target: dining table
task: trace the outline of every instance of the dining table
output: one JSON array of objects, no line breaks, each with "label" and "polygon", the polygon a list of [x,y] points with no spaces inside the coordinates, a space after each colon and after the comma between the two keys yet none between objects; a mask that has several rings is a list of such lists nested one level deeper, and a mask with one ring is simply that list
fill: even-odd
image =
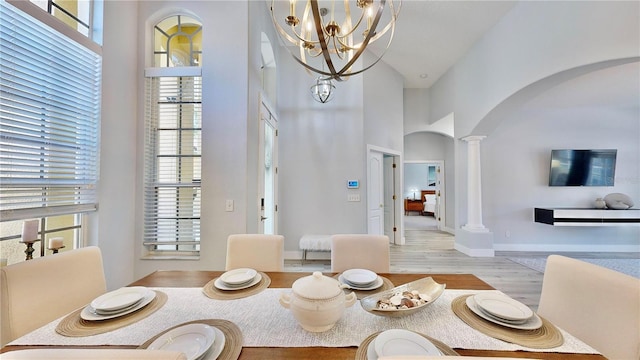
[{"label": "dining table", "polygon": [[[355,360],[358,346],[302,346],[298,345],[284,346],[242,344],[238,360],[271,359],[314,360],[318,359]],[[225,271],[205,271],[162,270],[154,272],[135,281],[127,286],[140,286],[155,289],[164,289],[170,296],[181,289],[201,289],[222,275]],[[578,352],[567,352],[550,350],[538,351],[534,349],[516,350],[467,348],[450,346],[458,355],[485,357],[503,357],[560,360],[584,360],[607,359],[596,351]],[[385,273],[380,275],[395,286],[409,283],[429,276],[438,284],[446,284],[447,291],[460,292],[475,292],[496,289],[473,274],[436,274],[414,273]],[[99,344],[85,345],[80,340],[77,344],[72,341],[62,344],[35,344],[24,342],[28,340],[12,342],[0,349],[0,353],[29,348],[63,348],[67,347],[84,348],[138,348],[141,344]],[[290,291],[295,281],[303,277],[311,275],[311,272],[263,272],[270,281],[267,287],[273,291]],[[324,272],[324,276],[337,277],[337,273]],[[383,318],[371,315],[380,323]],[[305,332],[301,327],[294,331]],[[202,291],[198,291],[196,296],[201,296]],[[281,309],[278,303],[272,305]],[[233,305],[234,300],[229,300]]]}]

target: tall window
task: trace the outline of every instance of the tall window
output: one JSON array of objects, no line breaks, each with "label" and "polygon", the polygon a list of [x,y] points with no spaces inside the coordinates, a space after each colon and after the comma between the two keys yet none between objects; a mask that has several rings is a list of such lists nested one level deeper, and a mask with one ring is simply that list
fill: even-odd
[{"label": "tall window", "polygon": [[[69,38],[14,6],[12,2],[0,1],[0,218],[2,222],[0,240],[11,240],[19,237],[22,220],[34,218],[57,219],[45,222],[59,228],[79,228],[78,214],[96,210],[96,188],[98,176],[101,81],[101,55]],[[47,224],[41,236],[44,243]],[[67,249],[74,239],[68,239]]]},{"label": "tall window", "polygon": [[162,21],[155,26],[154,47],[154,67],[146,70],[145,168],[144,221],[144,243],[152,256],[198,256],[200,248],[200,211],[201,205],[200,184],[201,174],[202,80],[199,66],[201,55],[201,24],[195,20],[185,16],[173,16]]}]

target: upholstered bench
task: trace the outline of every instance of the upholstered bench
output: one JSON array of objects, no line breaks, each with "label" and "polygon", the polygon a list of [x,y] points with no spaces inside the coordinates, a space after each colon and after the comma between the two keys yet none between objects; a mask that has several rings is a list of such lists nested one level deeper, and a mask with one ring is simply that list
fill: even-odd
[{"label": "upholstered bench", "polygon": [[302,262],[304,265],[304,262],[307,258],[307,251],[324,252],[331,252],[331,235],[305,235],[301,237],[299,244],[300,249],[303,251]]}]

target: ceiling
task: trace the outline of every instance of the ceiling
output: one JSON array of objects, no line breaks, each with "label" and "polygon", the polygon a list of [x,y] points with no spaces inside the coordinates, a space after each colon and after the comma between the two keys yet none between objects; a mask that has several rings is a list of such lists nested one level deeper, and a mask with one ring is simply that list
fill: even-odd
[{"label": "ceiling", "polygon": [[[466,53],[479,38],[492,27],[515,5],[516,1],[442,1],[420,0],[404,0],[397,21],[393,40],[382,60],[404,76],[404,88],[429,88],[452,66]],[[370,44],[370,49],[378,55],[384,50],[385,42]],[[422,78],[420,74],[426,74],[426,78]]]},{"label": "ceiling", "polygon": [[[503,0],[497,1],[407,0],[393,0],[395,5],[402,3],[396,26],[393,40],[382,61],[388,64],[404,77],[404,88],[429,88],[453,65],[460,59],[483,34],[493,26],[513,7],[516,2]],[[370,44],[368,48],[377,55],[382,54],[387,43],[385,36],[377,42]],[[270,46],[265,36],[263,40],[263,64],[269,67],[273,62],[273,55],[264,51]],[[426,73],[426,79],[420,76]]]}]

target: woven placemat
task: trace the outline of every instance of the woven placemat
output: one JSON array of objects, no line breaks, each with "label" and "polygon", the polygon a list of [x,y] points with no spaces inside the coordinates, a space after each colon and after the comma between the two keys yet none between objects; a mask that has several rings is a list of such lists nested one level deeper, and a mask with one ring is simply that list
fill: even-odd
[{"label": "woven placemat", "polygon": [[206,296],[212,299],[221,300],[229,300],[238,299],[254,295],[262,291],[267,288],[271,284],[271,280],[269,276],[263,272],[259,272],[262,278],[259,283],[255,285],[245,289],[233,290],[221,290],[215,287],[214,283],[218,278],[213,279],[203,286],[203,291]]},{"label": "woven placemat", "polygon": [[454,313],[463,321],[473,328],[487,335],[507,342],[524,346],[531,348],[544,349],[556,347],[562,345],[564,341],[562,334],[552,323],[541,317],[543,324],[540,328],[533,330],[524,330],[511,328],[499,325],[484,319],[474,313],[466,304],[466,298],[473,295],[464,295],[453,299],[451,306]]},{"label": "woven placemat", "polygon": [[[206,324],[217,328],[223,332],[225,336],[225,344],[223,350],[216,360],[237,360],[242,350],[243,340],[242,332],[237,325],[230,321],[219,319],[205,319],[201,320],[198,320],[186,322],[167,329],[148,340],[139,347],[141,349],[146,349],[159,337],[168,331],[181,326],[194,323]],[[207,359],[206,355],[203,360]]]},{"label": "woven placemat", "polygon": [[[359,346],[356,353],[355,360],[367,360],[367,352],[369,344],[383,331],[379,331],[368,336]],[[423,334],[417,332],[415,333],[422,336],[434,344],[443,355],[454,356],[459,356],[459,354],[454,350],[447,345],[440,341]]]},{"label": "woven placemat", "polygon": [[[344,289],[344,293],[354,292],[358,300],[376,293],[391,289],[396,286],[388,279],[386,277],[380,276],[383,281],[383,285],[377,289],[369,290],[363,290],[349,289],[351,288]],[[341,274],[342,273],[332,276],[337,280]]]},{"label": "woven placemat", "polygon": [[111,319],[95,321],[83,320],[80,315],[83,309],[83,307],[73,312],[62,319],[55,329],[58,334],[69,337],[81,337],[101,334],[127,326],[143,319],[152,314],[163,306],[166,302],[168,298],[167,293],[155,290],[156,294],[155,298],[147,305],[140,309],[129,314],[119,317]]}]

